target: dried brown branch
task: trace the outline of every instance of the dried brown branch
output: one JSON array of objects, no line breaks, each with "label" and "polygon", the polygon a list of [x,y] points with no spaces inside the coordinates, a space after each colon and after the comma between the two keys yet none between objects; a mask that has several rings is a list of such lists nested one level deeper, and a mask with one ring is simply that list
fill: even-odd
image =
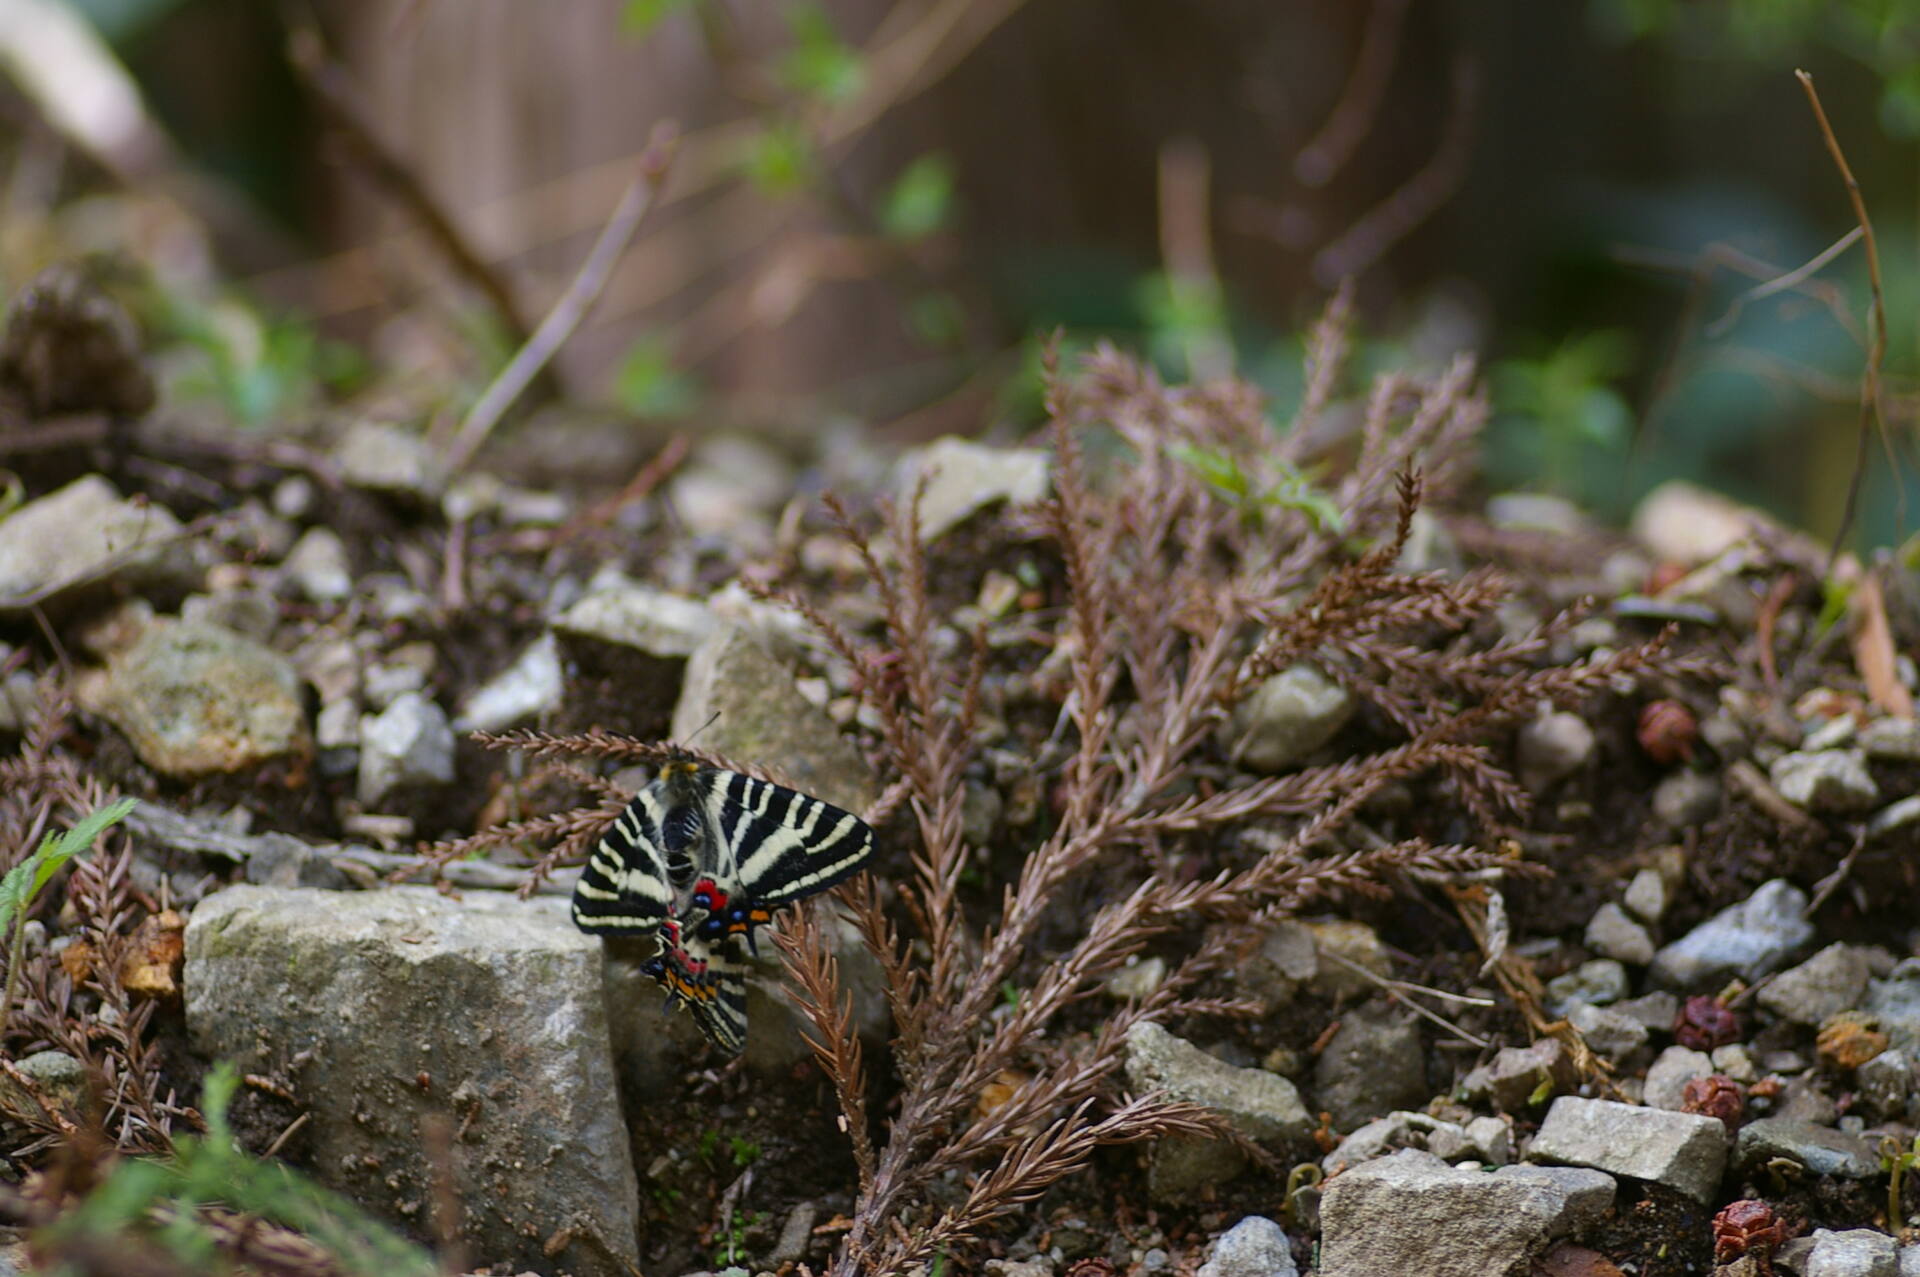
[{"label": "dried brown branch", "polygon": [[462,469],[531,382],[543,370],[591,310],[636,231],[654,205],[672,159],[677,134],[672,125],[658,127],[640,159],[637,172],[573,280],[538,327],[477,400],[460,425],[446,452],[451,469]]},{"label": "dried brown branch", "polygon": [[1801,69],[1794,72],[1804,91],[1830,155],[1844,183],[1865,245],[1871,296],[1870,343],[1862,375],[1856,465],[1851,476],[1844,508],[1824,573],[1829,575],[1851,529],[1866,469],[1872,432],[1877,427],[1883,439],[1887,438],[1882,401],[1882,371],[1887,341],[1887,323],[1877,243],[1861,190],[1828,119],[1810,74]]}]

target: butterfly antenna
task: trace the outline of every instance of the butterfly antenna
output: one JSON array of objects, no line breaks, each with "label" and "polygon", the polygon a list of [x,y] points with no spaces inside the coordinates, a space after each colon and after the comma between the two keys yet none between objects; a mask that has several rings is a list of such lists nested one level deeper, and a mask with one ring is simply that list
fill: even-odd
[{"label": "butterfly antenna", "polygon": [[715,710],[701,726],[686,737],[682,744],[689,744],[716,721],[720,716],[721,711]]}]

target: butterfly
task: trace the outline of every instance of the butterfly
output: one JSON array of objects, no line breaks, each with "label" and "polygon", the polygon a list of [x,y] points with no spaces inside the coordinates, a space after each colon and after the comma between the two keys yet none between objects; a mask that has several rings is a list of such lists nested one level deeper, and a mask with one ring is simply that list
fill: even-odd
[{"label": "butterfly", "polygon": [[869,863],[873,849],[873,831],[864,821],[838,807],[779,785],[676,755],[663,764],[656,778],[633,798],[590,855],[571,902],[574,921],[583,931],[604,935],[655,935],[661,947],[641,968],[667,991],[669,1004],[686,1007],[707,1038],[728,1054],[738,1054],[745,1042],[745,964],[731,942],[741,938],[749,952],[757,953],[756,929],[769,924],[778,909],[844,881]]}]

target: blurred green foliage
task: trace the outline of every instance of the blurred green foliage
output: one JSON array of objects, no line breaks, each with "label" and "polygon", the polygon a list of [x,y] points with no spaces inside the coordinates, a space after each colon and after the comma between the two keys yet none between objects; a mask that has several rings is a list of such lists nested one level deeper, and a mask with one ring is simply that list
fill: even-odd
[{"label": "blurred green foliage", "polygon": [[1536,357],[1501,360],[1491,370],[1495,415],[1488,438],[1488,478],[1502,485],[1536,486],[1561,495],[1583,496],[1581,475],[1591,472],[1595,452],[1622,454],[1632,440],[1635,414],[1616,383],[1634,368],[1634,347],[1630,333],[1609,329],[1571,336]]},{"label": "blurred green foliage", "polygon": [[920,240],[945,228],[954,216],[956,176],[952,157],[936,152],[919,156],[904,168],[883,198],[879,218],[882,230],[890,237],[905,241]]},{"label": "blurred green foliage", "polygon": [[202,303],[177,290],[154,288],[145,307],[149,329],[158,344],[173,344],[170,393],[217,400],[237,425],[255,427],[313,407],[326,395],[346,395],[365,382],[371,367],[356,346],[321,338],[310,324],[293,315],[268,316],[234,297]]},{"label": "blurred green foliage", "polygon": [[295,1230],[321,1246],[338,1270],[356,1277],[434,1277],[442,1271],[432,1256],[365,1214],[358,1206],[276,1162],[254,1157],[237,1147],[227,1114],[239,1081],[239,1070],[224,1061],[206,1075],[202,1103],[206,1136],[180,1135],[170,1158],[122,1158],[105,1179],[38,1239],[40,1248],[56,1260],[46,1271],[57,1276],[76,1270],[59,1262],[67,1246],[84,1239],[92,1248],[110,1241],[128,1249],[155,1245],[185,1271],[213,1274],[236,1271],[223,1254],[220,1237],[200,1212],[213,1206]]},{"label": "blurred green foliage", "polygon": [[630,346],[614,376],[614,395],[621,407],[642,420],[685,416],[696,408],[701,398],[701,387],[695,377],[677,366],[671,341],[658,334],[646,334]]},{"label": "blurred green foliage", "polygon": [[866,86],[866,68],[860,53],[843,41],[825,11],[811,2],[789,3],[782,12],[794,44],[778,61],[780,81],[801,95],[831,105],[852,99]]}]

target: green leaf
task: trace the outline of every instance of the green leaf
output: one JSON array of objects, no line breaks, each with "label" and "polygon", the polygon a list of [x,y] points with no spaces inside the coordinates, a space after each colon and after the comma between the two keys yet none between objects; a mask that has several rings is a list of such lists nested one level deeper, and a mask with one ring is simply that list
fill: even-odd
[{"label": "green leaf", "polygon": [[891,238],[909,241],[923,238],[943,228],[952,213],[955,173],[952,158],[940,153],[930,153],[918,157],[905,168],[885,196],[879,219],[883,230]]},{"label": "green leaf", "polygon": [[1167,453],[1177,461],[1191,469],[1200,479],[1237,502],[1247,499],[1251,490],[1251,481],[1236,459],[1226,453],[1179,442],[1168,442],[1165,446]]},{"label": "green leaf", "polygon": [[803,190],[812,183],[817,167],[813,145],[803,130],[793,121],[780,121],[766,126],[751,138],[742,157],[741,166],[746,176],[763,194],[777,198],[789,196]]},{"label": "green leaf", "polygon": [[842,41],[824,10],[811,3],[792,5],[785,15],[796,45],[780,60],[780,78],[790,87],[807,96],[829,104],[844,102],[858,95],[866,83],[866,65],[860,53]]},{"label": "green leaf", "polygon": [[646,419],[684,416],[696,407],[702,395],[698,382],[674,363],[669,339],[651,334],[642,337],[631,346],[615,375],[614,393],[621,406],[634,415]]},{"label": "green leaf", "polygon": [[700,0],[628,0],[621,10],[620,25],[623,32],[636,37],[643,38],[651,34],[658,25],[673,14],[693,8]]},{"label": "green leaf", "polygon": [[8,932],[16,916],[29,908],[50,879],[72,859],[89,849],[100,834],[124,818],[135,807],[137,799],[127,799],[92,812],[65,833],[48,835],[34,853],[0,878],[0,933]]},{"label": "green leaf", "polygon": [[953,293],[943,290],[919,293],[911,299],[908,309],[909,324],[914,335],[931,346],[949,348],[959,345],[965,330],[965,318],[963,308]]}]

